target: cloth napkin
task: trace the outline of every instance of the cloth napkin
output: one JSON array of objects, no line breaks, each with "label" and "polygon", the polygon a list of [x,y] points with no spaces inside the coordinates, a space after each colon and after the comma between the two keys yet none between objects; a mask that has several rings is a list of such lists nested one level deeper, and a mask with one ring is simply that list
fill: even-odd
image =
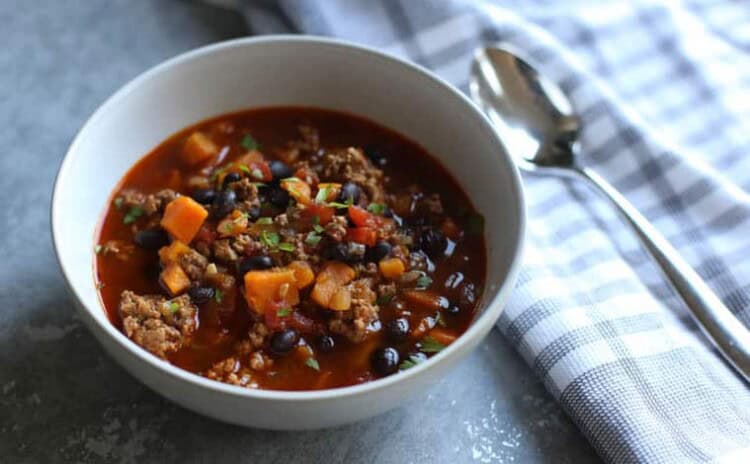
[{"label": "cloth napkin", "polygon": [[[475,47],[503,39],[528,52],[541,72],[560,84],[582,117],[582,161],[613,183],[660,230],[746,325],[750,322],[750,71],[750,4],[731,1],[525,1],[470,2],[427,0],[290,0],[272,1],[220,0],[242,11],[253,33],[304,33],[331,36],[365,44],[414,60],[466,91],[470,58]],[[685,308],[633,235],[605,201],[578,183],[549,178],[525,177],[529,219],[527,249],[518,287],[497,325],[607,462],[750,462],[750,388],[727,366],[699,332]]]}]

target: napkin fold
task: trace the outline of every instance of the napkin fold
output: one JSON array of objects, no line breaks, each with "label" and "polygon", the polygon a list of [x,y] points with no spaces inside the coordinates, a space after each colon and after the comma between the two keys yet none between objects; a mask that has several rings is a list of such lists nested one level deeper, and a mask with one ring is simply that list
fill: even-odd
[{"label": "napkin fold", "polygon": [[[503,40],[527,52],[541,72],[560,84],[582,118],[582,161],[613,183],[670,241],[746,325],[750,323],[750,108],[750,8],[741,2],[643,1],[497,1],[493,2],[418,0],[289,0],[273,1],[219,0],[223,5],[241,9],[254,34],[299,33],[326,35],[359,42],[413,60],[466,91],[471,54],[476,47]],[[527,250],[517,289],[497,325],[605,459],[610,462],[750,462],[750,388],[727,366],[699,332],[685,308],[626,225],[614,213],[608,204],[582,184],[550,178],[525,177],[529,216]]]}]

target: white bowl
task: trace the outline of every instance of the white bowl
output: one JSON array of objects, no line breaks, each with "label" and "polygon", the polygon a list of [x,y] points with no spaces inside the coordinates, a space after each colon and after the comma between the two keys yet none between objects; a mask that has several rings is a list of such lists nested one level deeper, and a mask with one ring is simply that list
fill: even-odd
[{"label": "white bowl", "polygon": [[[59,263],[85,323],[108,352],[133,375],[165,397],[194,411],[231,423],[273,429],[307,429],[340,425],[376,415],[397,406],[412,394],[422,391],[477,346],[496,322],[511,291],[519,268],[524,228],[524,208],[520,177],[487,119],[466,97],[427,70],[371,49],[334,40],[294,36],[273,36],[229,41],[188,52],[151,69],[124,86],[92,115],[73,141],[60,168],[53,194],[51,218],[54,244]],[[482,310],[465,334],[430,360],[404,372],[361,385],[320,391],[294,392],[245,389],[205,379],[156,358],[132,343],[108,321],[97,294],[92,273],[94,235],[110,192],[129,168],[141,157],[174,132],[209,117],[241,109],[280,105],[315,106],[358,114],[386,126],[421,144],[450,170],[485,217],[488,252],[487,280],[481,303]]]}]

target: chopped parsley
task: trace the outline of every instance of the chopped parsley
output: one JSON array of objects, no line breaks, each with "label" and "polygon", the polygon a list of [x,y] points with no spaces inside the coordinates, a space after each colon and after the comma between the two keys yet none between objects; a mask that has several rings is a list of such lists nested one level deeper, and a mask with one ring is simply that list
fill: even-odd
[{"label": "chopped parsley", "polygon": [[376,303],[380,306],[383,306],[389,304],[394,297],[396,295],[392,294],[386,294],[380,296],[376,299]]},{"label": "chopped parsley", "polygon": [[424,276],[419,277],[416,282],[416,287],[419,289],[425,289],[429,287],[432,283],[432,279],[428,276],[426,275],[422,275]]},{"label": "chopped parsley", "polygon": [[470,214],[467,219],[467,233],[474,235],[482,235],[484,228],[484,217],[479,214]]},{"label": "chopped parsley", "polygon": [[383,215],[388,207],[384,204],[380,203],[370,203],[367,208],[367,211],[374,214],[379,215]]},{"label": "chopped parsley", "polygon": [[314,358],[309,358],[305,361],[305,365],[319,372],[320,368],[318,361]]},{"label": "chopped parsley", "polygon": [[96,255],[101,253],[103,249],[102,245],[97,244],[94,249]]},{"label": "chopped parsley", "polygon": [[222,225],[222,228],[225,233],[231,233],[233,230],[233,222],[227,222]]},{"label": "chopped parsley", "polygon": [[280,317],[285,317],[290,315],[292,310],[291,309],[291,308],[286,307],[288,308],[283,308],[277,311],[277,316]]},{"label": "chopped parsley", "polygon": [[245,173],[249,175],[251,175],[251,171],[249,167],[248,166],[244,164],[240,164],[239,167],[240,170]]},{"label": "chopped parsley", "polygon": [[250,134],[246,134],[241,141],[240,144],[244,149],[249,150],[256,150],[259,148],[259,144],[257,142]]},{"label": "chopped parsley", "polygon": [[124,201],[122,197],[116,197],[114,201],[114,205],[117,210],[120,210]]},{"label": "chopped parsley", "polygon": [[329,202],[325,205],[336,208],[340,209],[347,208],[353,204],[353,197],[348,197],[346,203],[336,202]]},{"label": "chopped parsley", "polygon": [[180,305],[176,302],[170,302],[168,308],[171,313],[175,313],[178,309],[179,311]]},{"label": "chopped parsley", "polygon": [[216,288],[214,294],[214,300],[218,303],[220,304],[223,300],[224,296],[224,294],[220,289]]},{"label": "chopped parsley", "polygon": [[263,225],[269,225],[273,224],[273,222],[272,218],[268,217],[260,217],[256,222],[256,224]]},{"label": "chopped parsley", "polygon": [[307,235],[305,239],[305,243],[310,246],[315,246],[321,241],[322,237],[317,233],[313,231],[312,231],[307,234]]},{"label": "chopped parsley", "polygon": [[313,228],[314,232],[321,233],[325,230],[324,229],[320,224],[320,220],[319,216],[315,215],[312,220]]},{"label": "chopped parsley", "polygon": [[442,351],[445,347],[445,346],[433,338],[427,335],[421,342],[421,351],[425,353],[436,353]]},{"label": "chopped parsley", "polygon": [[315,198],[315,202],[319,203],[323,203],[326,202],[331,191],[331,187],[324,187],[318,190]]},{"label": "chopped parsley", "polygon": [[137,206],[132,206],[125,215],[123,219],[123,223],[127,225],[133,223],[141,216],[146,212],[142,208]]},{"label": "chopped parsley", "polygon": [[399,365],[399,370],[405,370],[415,366],[425,361],[424,357],[420,356],[416,354],[411,355]]},{"label": "chopped parsley", "polygon": [[275,249],[278,245],[280,240],[278,233],[269,231],[263,231],[261,234],[261,241],[267,246]]},{"label": "chopped parsley", "polygon": [[253,168],[250,173],[250,175],[254,178],[259,180],[263,180],[264,179],[264,175],[260,168]]},{"label": "chopped parsley", "polygon": [[294,252],[295,250],[295,246],[291,243],[281,243],[278,245],[278,249],[288,252]]}]

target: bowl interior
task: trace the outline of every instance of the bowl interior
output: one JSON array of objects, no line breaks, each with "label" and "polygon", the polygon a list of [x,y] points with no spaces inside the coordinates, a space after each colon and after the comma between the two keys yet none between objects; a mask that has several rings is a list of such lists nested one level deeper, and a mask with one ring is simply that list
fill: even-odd
[{"label": "bowl interior", "polygon": [[488,267],[484,301],[492,298],[511,270],[521,241],[522,205],[517,176],[494,134],[476,110],[459,94],[411,65],[363,49],[315,39],[283,38],[235,41],[204,49],[176,58],[137,78],[104,104],[86,125],[72,145],[59,174],[53,204],[53,227],[58,255],[69,282],[86,309],[100,322],[109,324],[98,300],[92,276],[94,236],[102,211],[113,187],[136,161],[170,135],[186,126],[215,115],[246,108],[282,105],[313,106],[354,113],[384,125],[421,144],[455,176],[486,220]]}]

